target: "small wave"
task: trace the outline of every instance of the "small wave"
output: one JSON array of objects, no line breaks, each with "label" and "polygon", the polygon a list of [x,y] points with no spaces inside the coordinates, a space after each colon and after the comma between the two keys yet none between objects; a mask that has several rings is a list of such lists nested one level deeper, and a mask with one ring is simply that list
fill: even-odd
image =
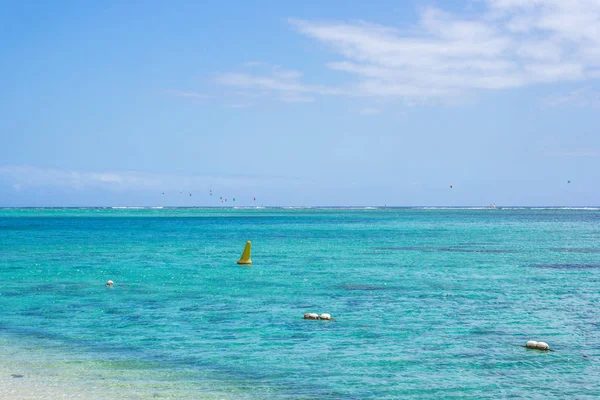
[{"label": "small wave", "polygon": [[600,253],[600,248],[555,248],[557,249],[553,249],[553,251],[559,252],[576,253]]},{"label": "small wave", "polygon": [[379,285],[359,284],[343,284],[338,286],[340,288],[344,290],[353,291],[372,291],[391,290],[395,288],[384,286]]},{"label": "small wave", "polygon": [[563,207],[559,209],[568,210],[600,210],[600,207]]},{"label": "small wave", "polygon": [[553,269],[562,269],[566,270],[581,269],[596,269],[600,268],[600,264],[537,264],[533,265],[534,268]]},{"label": "small wave", "polygon": [[427,207],[415,207],[415,209],[430,210],[486,210],[493,209],[495,208],[489,207],[444,207],[442,206],[438,207],[434,206],[431,206]]},{"label": "small wave", "polygon": [[111,207],[111,209],[144,209],[145,207],[134,206],[128,207],[130,206],[113,206],[115,207]]},{"label": "small wave", "polygon": [[569,210],[592,211],[596,211],[600,210],[600,207],[525,207],[527,206],[519,207],[502,207],[498,206],[494,208],[495,207],[464,207],[456,206],[458,207],[430,206],[425,206],[423,207],[413,207],[413,209],[430,210],[491,210],[495,209],[502,210]]},{"label": "small wave", "polygon": [[595,211],[600,210],[600,207],[501,207],[502,210],[583,210],[581,211],[590,210]]}]

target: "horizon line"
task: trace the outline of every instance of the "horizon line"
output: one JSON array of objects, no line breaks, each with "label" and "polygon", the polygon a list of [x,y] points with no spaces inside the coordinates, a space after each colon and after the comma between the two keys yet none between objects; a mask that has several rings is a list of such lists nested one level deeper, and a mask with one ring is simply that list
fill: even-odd
[{"label": "horizon line", "polygon": [[492,207],[483,205],[414,205],[410,206],[388,205],[261,205],[247,206],[243,205],[237,206],[212,206],[208,205],[196,206],[171,206],[149,205],[105,205],[101,206],[0,206],[0,210],[21,209],[265,209],[300,208],[340,209],[347,208],[402,209],[428,209],[432,208],[459,209],[489,209],[520,208],[527,209],[538,208],[561,209],[585,209],[596,208],[600,209],[600,205],[505,205]]}]

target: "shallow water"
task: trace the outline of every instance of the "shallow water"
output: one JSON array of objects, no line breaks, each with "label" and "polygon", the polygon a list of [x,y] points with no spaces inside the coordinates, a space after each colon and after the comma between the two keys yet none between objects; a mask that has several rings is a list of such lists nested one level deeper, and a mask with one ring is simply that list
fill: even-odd
[{"label": "shallow water", "polygon": [[[588,397],[600,393],[600,214],[599,210],[537,209],[162,209],[0,209],[0,348],[1,382],[28,382],[31,390],[52,371],[62,390],[89,391],[87,398],[96,398],[94,390],[117,390],[121,398],[262,398],[285,399],[441,398],[463,395],[482,398]],[[235,264],[247,240],[253,241],[252,267],[241,267]],[[547,341],[556,352],[542,352],[521,347],[528,340]],[[305,312],[330,313],[337,321],[304,321]],[[118,285],[110,290],[103,285],[110,278]]]}]

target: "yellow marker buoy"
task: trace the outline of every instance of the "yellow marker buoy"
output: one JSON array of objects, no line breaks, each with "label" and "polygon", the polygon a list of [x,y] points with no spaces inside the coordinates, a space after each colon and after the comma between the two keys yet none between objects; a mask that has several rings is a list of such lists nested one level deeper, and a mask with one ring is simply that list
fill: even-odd
[{"label": "yellow marker buoy", "polygon": [[250,265],[252,264],[251,257],[251,242],[247,240],[243,253],[241,257],[238,261],[237,264],[244,265]]}]

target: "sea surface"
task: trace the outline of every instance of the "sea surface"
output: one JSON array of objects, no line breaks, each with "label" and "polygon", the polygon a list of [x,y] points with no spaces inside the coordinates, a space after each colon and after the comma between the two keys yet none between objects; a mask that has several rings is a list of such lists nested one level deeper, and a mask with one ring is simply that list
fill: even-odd
[{"label": "sea surface", "polygon": [[[147,399],[294,399],[499,398],[591,398],[600,394],[600,209],[509,209],[395,208],[307,209],[94,208],[88,209],[0,209],[0,398]],[[235,264],[248,240],[252,241],[252,267]],[[546,341],[554,351],[544,352],[522,347],[529,340]],[[303,320],[306,312],[330,313],[336,321]],[[112,289],[104,285],[109,278],[116,283]]]}]

